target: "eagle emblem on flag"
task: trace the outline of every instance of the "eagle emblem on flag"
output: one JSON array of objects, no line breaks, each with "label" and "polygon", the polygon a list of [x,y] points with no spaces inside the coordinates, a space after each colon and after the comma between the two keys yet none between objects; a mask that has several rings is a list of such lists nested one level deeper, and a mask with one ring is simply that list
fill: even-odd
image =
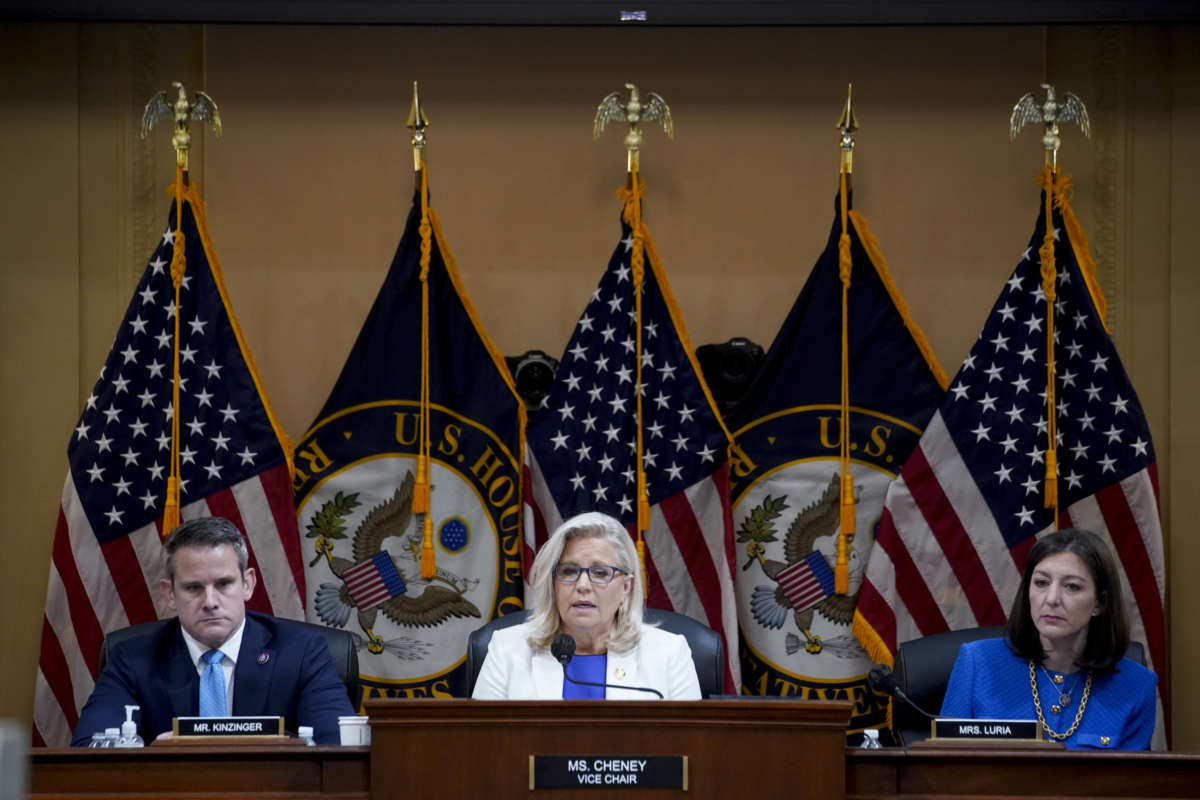
[{"label": "eagle emblem on flag", "polygon": [[[742,567],[744,573],[758,563],[764,576],[772,581],[773,585],[757,585],[751,590],[750,609],[753,619],[769,630],[781,630],[791,614],[799,635],[790,632],[785,635],[785,650],[789,656],[802,648],[811,655],[821,653],[827,645],[814,630],[813,619],[817,614],[834,625],[849,626],[853,616],[857,595],[839,595],[834,592],[834,575],[826,557],[818,547],[818,541],[831,546],[838,531],[840,518],[839,476],[835,472],[817,501],[803,508],[790,525],[783,539],[782,560],[770,558],[766,545],[777,541],[773,519],[778,518],[788,507],[785,497],[773,498],[768,495],[743,521],[738,531],[738,543],[747,543],[746,552],[749,557]],[[851,557],[851,571],[855,584],[860,580],[863,566],[855,551]],[[844,643],[857,651],[850,641]]]},{"label": "eagle emblem on flag", "polygon": [[[345,626],[352,611],[356,611],[359,624],[366,638],[365,646],[371,653],[382,653],[385,649],[402,658],[419,656],[421,648],[408,638],[386,642],[374,630],[379,612],[397,626],[434,627],[453,617],[481,617],[481,612],[465,593],[480,582],[476,579],[461,577],[441,566],[431,581],[421,581],[419,563],[421,533],[415,527],[410,531],[414,477],[409,473],[390,499],[372,509],[360,523],[354,535],[352,560],[333,554],[331,540],[345,537],[341,523],[359,504],[357,493],[337,495],[324,503],[309,525],[306,536],[316,539],[317,561],[323,555],[327,560],[332,574],[342,580],[338,583],[322,583],[317,590],[314,605],[318,616],[325,625],[341,628]],[[384,549],[383,544],[389,538],[400,538],[399,557]],[[414,587],[423,587],[423,591],[413,594]]]}]

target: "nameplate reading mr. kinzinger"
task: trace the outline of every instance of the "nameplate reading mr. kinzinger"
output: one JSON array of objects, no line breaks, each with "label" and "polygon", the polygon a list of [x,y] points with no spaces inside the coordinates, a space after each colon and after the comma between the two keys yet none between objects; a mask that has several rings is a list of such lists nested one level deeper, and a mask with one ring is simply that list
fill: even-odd
[{"label": "nameplate reading mr. kinzinger", "polygon": [[176,737],[285,737],[284,722],[283,717],[260,717],[238,716],[236,717],[179,717],[174,719],[173,732]]}]

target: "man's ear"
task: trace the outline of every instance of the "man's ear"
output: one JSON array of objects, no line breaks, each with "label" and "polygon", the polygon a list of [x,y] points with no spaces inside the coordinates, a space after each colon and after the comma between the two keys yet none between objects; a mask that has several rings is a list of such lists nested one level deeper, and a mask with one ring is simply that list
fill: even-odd
[{"label": "man's ear", "polygon": [[177,610],[174,594],[172,588],[172,582],[164,577],[159,583],[162,596],[164,601],[169,608],[173,610]]},{"label": "man's ear", "polygon": [[251,597],[257,582],[256,573],[254,567],[248,567],[243,575],[243,579],[245,587],[244,600],[248,601]]}]

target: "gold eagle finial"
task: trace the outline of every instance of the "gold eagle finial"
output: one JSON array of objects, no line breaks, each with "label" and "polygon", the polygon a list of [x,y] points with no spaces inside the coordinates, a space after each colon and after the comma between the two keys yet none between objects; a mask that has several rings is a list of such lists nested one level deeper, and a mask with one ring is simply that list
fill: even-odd
[{"label": "gold eagle finial", "polygon": [[220,137],[222,130],[218,107],[214,100],[203,91],[197,91],[191,101],[189,101],[183,84],[177,81],[171,84],[177,91],[177,96],[173,104],[167,101],[167,90],[161,91],[152,97],[146,105],[143,115],[141,129],[141,138],[145,138],[157,123],[173,118],[175,124],[172,141],[177,157],[177,165],[187,172],[188,167],[188,152],[190,148],[191,140],[188,124],[190,120],[206,122],[212,127],[216,135]]},{"label": "gold eagle finial", "polygon": [[1070,92],[1065,92],[1063,102],[1056,100],[1054,87],[1049,84],[1040,84],[1046,91],[1046,100],[1039,104],[1031,91],[1024,95],[1013,108],[1010,119],[1010,140],[1015,138],[1020,129],[1027,124],[1042,123],[1044,127],[1042,141],[1045,152],[1045,163],[1055,170],[1057,166],[1057,152],[1061,144],[1059,122],[1076,122],[1081,128],[1085,136],[1090,137],[1090,121],[1085,105],[1079,97]]},{"label": "gold eagle finial", "polygon": [[598,107],[594,118],[593,129],[593,137],[597,139],[609,124],[619,120],[624,121],[628,126],[625,142],[628,154],[627,161],[627,169],[631,172],[639,168],[639,156],[642,140],[641,122],[660,122],[668,138],[673,138],[673,121],[669,107],[663,98],[655,92],[650,92],[646,103],[641,103],[638,87],[630,82],[625,84],[630,93],[629,101],[622,103],[619,98],[619,92],[613,92],[606,96]]}]

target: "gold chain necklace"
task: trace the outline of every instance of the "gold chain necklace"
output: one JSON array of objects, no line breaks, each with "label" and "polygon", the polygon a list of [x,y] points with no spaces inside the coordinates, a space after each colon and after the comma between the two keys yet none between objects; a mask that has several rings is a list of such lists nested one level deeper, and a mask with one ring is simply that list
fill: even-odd
[{"label": "gold chain necklace", "polygon": [[1069,729],[1064,733],[1058,734],[1050,728],[1044,718],[1036,677],[1035,663],[1029,659],[1029,673],[1033,699],[1038,721],[1045,733],[1055,740],[1064,741],[1074,734],[1082,719],[1090,694],[1093,677],[1089,670],[1087,674],[1082,697],[1073,722]]}]

